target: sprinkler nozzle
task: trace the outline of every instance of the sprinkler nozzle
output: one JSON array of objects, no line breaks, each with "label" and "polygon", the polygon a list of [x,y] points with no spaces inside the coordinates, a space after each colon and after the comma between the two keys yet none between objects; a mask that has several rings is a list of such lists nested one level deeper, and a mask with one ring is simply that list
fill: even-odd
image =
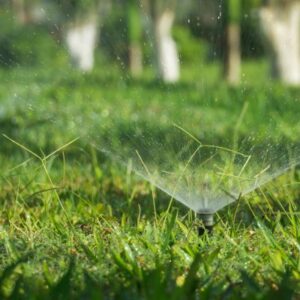
[{"label": "sprinkler nozzle", "polygon": [[202,212],[200,213],[199,214],[199,218],[202,220],[203,226],[202,226],[198,228],[198,232],[199,236],[202,236],[205,232],[210,233],[212,233],[213,227],[214,226],[213,213],[211,212],[206,212],[208,213]]}]

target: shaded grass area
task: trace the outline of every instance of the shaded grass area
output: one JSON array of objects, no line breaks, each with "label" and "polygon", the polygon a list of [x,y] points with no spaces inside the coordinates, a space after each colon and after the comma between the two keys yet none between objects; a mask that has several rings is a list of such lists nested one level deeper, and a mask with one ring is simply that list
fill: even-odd
[{"label": "shaded grass area", "polygon": [[[89,144],[97,139],[100,126],[94,125],[96,117],[109,123],[119,119],[119,127],[106,131],[115,136],[122,133],[126,123],[138,119],[151,121],[155,118],[151,131],[172,141],[175,137],[169,135],[166,119],[172,119],[188,128],[202,140],[228,145],[233,145],[234,127],[246,100],[250,103],[246,119],[239,128],[238,140],[244,140],[259,124],[261,140],[280,140],[288,144],[295,143],[299,136],[299,90],[286,88],[279,85],[250,78],[241,88],[229,88],[214,75],[205,81],[192,80],[187,71],[183,81],[177,85],[168,86],[145,79],[134,81],[113,69],[100,71],[84,76],[65,70],[58,74],[55,70],[38,70],[30,72],[17,69],[1,74],[7,85],[0,90],[0,117],[1,131],[20,145],[2,136],[0,154],[1,165],[0,218],[0,292],[3,299],[229,299],[297,299],[300,295],[299,220],[298,216],[300,195],[299,182],[300,172],[296,167],[286,174],[222,211],[216,217],[216,225],[214,235],[197,237],[197,228],[201,223],[193,213],[175,202],[169,210],[170,198],[133,175],[129,162],[123,167],[108,159]],[[272,125],[278,129],[270,136]],[[274,117],[273,123],[265,115]],[[79,136],[79,140],[67,144]]]},{"label": "shaded grass area", "polygon": [[[128,122],[128,129],[132,121],[139,123],[143,122],[151,124],[151,134],[162,134],[168,137],[168,120],[180,125],[194,134],[204,143],[208,143],[213,140],[216,145],[220,144],[232,147],[234,130],[244,106],[248,103],[246,115],[239,128],[238,136],[241,141],[246,140],[249,135],[253,134],[258,138],[260,143],[268,139],[275,140],[281,138],[283,145],[290,141],[297,142],[300,128],[297,108],[299,104],[299,89],[293,88],[288,89],[278,84],[271,83],[267,78],[247,80],[240,88],[230,88],[214,74],[214,66],[204,72],[200,69],[197,73],[191,68],[186,68],[199,77],[199,81],[191,80],[188,76],[176,85],[165,85],[146,78],[139,80],[133,80],[121,74],[116,69],[99,70],[89,75],[83,76],[70,70],[47,70],[39,69],[28,72],[20,70],[5,71],[1,76],[5,81],[5,87],[0,92],[2,105],[0,115],[1,128],[8,136],[17,138],[21,137],[23,142],[38,150],[40,146],[45,150],[52,151],[73,137],[81,135],[85,141],[89,142],[91,138],[98,138],[100,144],[100,135],[103,125],[110,122],[111,130],[117,131],[119,126],[120,135]],[[247,73],[252,74],[252,65]],[[176,142],[177,138],[169,137]]]}]

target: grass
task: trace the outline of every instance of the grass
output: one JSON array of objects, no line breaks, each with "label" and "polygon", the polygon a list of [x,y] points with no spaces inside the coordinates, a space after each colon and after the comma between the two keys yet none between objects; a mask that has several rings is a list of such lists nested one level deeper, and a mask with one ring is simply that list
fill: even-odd
[{"label": "grass", "polygon": [[[119,139],[132,133],[131,122],[151,124],[150,135],[168,141],[165,157],[176,145],[176,138],[170,129],[168,119],[189,130],[203,142],[245,150],[249,145],[247,137],[255,132],[259,152],[270,142],[279,142],[274,152],[284,153],[289,145],[294,145],[294,155],[298,154],[300,125],[297,110],[299,90],[285,87],[254,76],[255,64],[245,65],[245,84],[239,88],[230,88],[218,80],[215,66],[205,72],[210,77],[203,80],[203,69],[185,68],[183,80],[177,85],[163,85],[146,78],[136,81],[127,78],[116,69],[96,70],[93,74],[82,76],[69,70],[39,69],[15,69],[0,72],[6,86],[0,89],[0,120],[2,133],[0,157],[1,164],[0,217],[0,298],[8,299],[300,299],[300,222],[298,217],[300,193],[299,185],[300,171],[295,168],[274,181],[221,211],[216,217],[216,224],[213,235],[197,236],[197,228],[200,222],[194,213],[175,202],[168,211],[170,198],[134,175],[129,161],[125,161],[125,168],[115,161],[109,160],[91,144],[91,140],[100,148],[106,140],[120,146]],[[240,117],[246,102],[249,103],[243,121]],[[107,135],[101,136],[102,121],[107,127]]]}]

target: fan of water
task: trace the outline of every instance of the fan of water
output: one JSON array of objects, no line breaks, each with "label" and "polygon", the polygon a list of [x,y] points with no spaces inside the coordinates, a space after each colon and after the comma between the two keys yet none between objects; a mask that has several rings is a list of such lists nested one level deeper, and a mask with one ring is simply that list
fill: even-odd
[{"label": "fan of water", "polygon": [[[212,138],[216,129],[212,127],[210,133],[210,137],[202,141],[201,126],[194,125],[192,129],[184,127],[184,123],[178,124],[168,120],[165,112],[163,124],[159,122],[159,115],[147,120],[126,122],[119,119],[113,121],[114,125],[101,125],[97,137],[90,136],[94,146],[122,164],[130,163],[137,174],[167,193],[173,198],[195,211],[199,213],[213,213],[278,176],[299,162],[300,153],[296,143],[286,145],[284,139],[275,134],[282,129],[271,121],[268,128],[260,128],[259,124],[252,124],[254,131],[249,130],[249,134],[241,138],[237,138],[238,132],[234,133],[237,124],[232,123],[233,140],[220,144],[215,143],[216,139]],[[250,126],[248,119],[254,117],[245,113],[242,120],[238,120]],[[195,124],[201,121],[195,118]]]},{"label": "fan of water", "polygon": [[[41,91],[37,90],[35,99],[31,94],[29,101],[28,112],[33,113],[46,122],[48,132],[60,130],[61,144],[71,136],[80,136],[83,141],[92,145],[109,158],[125,165],[130,164],[136,173],[178,201],[200,214],[212,214],[280,175],[287,170],[297,165],[300,160],[300,152],[299,141],[289,137],[290,127],[299,132],[299,121],[290,115],[290,110],[282,110],[280,115],[274,115],[274,110],[267,108],[273,103],[260,103],[253,98],[235,103],[225,102],[225,115],[219,114],[220,104],[216,102],[199,100],[199,105],[194,109],[185,109],[185,105],[190,100],[181,95],[174,100],[169,96],[177,94],[176,87],[167,86],[161,90],[160,99],[168,98],[168,101],[157,103],[155,98],[140,106],[138,101],[147,101],[138,97],[144,93],[138,93],[137,102],[124,103],[118,108],[114,102],[105,104],[94,99],[89,104],[81,107],[69,105],[55,100],[42,107],[38,103]],[[20,107],[19,96],[8,100],[11,106]],[[293,107],[298,108],[298,98],[291,100]],[[34,142],[40,133],[37,127],[36,136],[32,137]],[[214,113],[208,114],[207,105]],[[178,107],[182,107],[182,111],[178,115]],[[62,127],[67,137],[63,138]],[[240,97],[246,95],[242,90]],[[260,125],[259,120],[264,120]]]}]

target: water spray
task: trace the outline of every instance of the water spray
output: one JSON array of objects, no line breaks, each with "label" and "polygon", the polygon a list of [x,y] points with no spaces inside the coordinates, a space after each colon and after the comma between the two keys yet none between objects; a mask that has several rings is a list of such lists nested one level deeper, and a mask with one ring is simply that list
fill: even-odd
[{"label": "water spray", "polygon": [[212,233],[213,228],[214,224],[214,218],[213,220],[214,212],[212,211],[200,211],[198,214],[203,224],[203,226],[201,226],[198,228],[198,232],[199,236],[202,236],[205,232],[210,233]]}]

